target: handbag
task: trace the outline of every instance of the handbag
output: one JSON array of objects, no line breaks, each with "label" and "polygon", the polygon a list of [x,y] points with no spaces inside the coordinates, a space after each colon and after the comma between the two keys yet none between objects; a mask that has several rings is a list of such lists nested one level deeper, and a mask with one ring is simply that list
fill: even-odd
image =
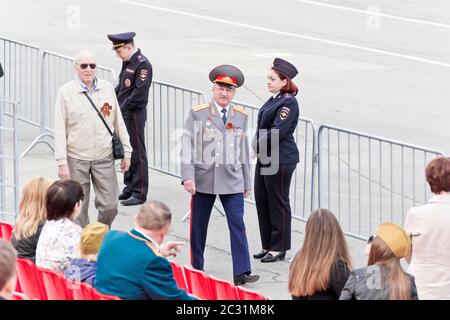
[{"label": "handbag", "polygon": [[97,108],[92,100],[89,96],[85,90],[84,92],[83,92],[93,107],[104,124],[108,131],[112,137],[112,143],[113,155],[114,159],[120,159],[124,158],[124,150],[123,145],[119,138],[115,132],[113,133],[98,109]]}]

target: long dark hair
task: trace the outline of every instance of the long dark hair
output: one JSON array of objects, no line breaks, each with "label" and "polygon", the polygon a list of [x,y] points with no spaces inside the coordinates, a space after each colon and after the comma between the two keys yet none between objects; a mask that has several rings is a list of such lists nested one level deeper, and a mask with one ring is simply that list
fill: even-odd
[{"label": "long dark hair", "polygon": [[332,212],[326,209],[317,209],[311,215],[308,220],[306,225],[304,242],[301,250],[297,252],[292,262],[289,277],[288,288],[290,293],[295,296],[299,297],[312,295],[316,292],[326,290],[329,286],[331,269],[333,264],[337,258],[340,258],[347,266],[351,271],[351,263],[350,256],[344,234],[336,218]]}]

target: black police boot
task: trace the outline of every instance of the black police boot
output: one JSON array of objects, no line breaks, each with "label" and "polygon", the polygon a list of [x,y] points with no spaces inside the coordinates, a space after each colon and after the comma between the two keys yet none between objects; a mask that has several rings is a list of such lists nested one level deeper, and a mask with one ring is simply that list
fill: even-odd
[{"label": "black police boot", "polygon": [[128,199],[121,202],[122,205],[127,206],[141,205],[141,204],[145,203],[145,200],[140,200],[132,196],[128,198]]},{"label": "black police boot", "polygon": [[126,200],[130,198],[131,194],[128,194],[123,192],[121,193],[120,194],[118,199],[121,200]]},{"label": "black police boot", "polygon": [[258,275],[253,275],[244,273],[234,278],[234,283],[236,286],[241,285],[243,285],[247,283],[253,283],[259,280],[260,276]]}]

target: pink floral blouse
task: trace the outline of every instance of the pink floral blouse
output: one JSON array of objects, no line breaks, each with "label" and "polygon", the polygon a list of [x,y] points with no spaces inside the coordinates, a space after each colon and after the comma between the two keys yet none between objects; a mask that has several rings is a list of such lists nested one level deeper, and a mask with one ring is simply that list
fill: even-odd
[{"label": "pink floral blouse", "polygon": [[51,269],[58,272],[64,272],[70,264],[71,260],[80,257],[79,249],[80,237],[82,230],[80,226],[71,220],[64,218],[65,219],[46,221],[39,238],[36,251],[36,265],[44,268]]}]

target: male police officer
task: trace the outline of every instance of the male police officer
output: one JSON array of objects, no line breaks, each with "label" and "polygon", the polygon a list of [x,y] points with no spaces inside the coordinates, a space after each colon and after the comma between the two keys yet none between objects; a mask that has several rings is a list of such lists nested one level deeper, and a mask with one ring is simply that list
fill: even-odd
[{"label": "male police officer", "polygon": [[119,79],[119,83],[115,89],[125,123],[130,137],[130,141],[133,149],[130,168],[124,175],[124,182],[125,186],[122,192],[119,196],[119,200],[124,200],[120,203],[126,206],[143,204],[147,200],[148,184],[148,166],[146,149],[145,144],[145,125],[147,117],[147,107],[149,91],[152,80],[152,66],[146,57],[142,55],[139,49],[135,48],[133,40],[136,34],[132,32],[117,34],[109,34],[108,37],[113,43],[113,48],[116,52],[116,55],[123,60],[122,68]]},{"label": "male police officer", "polygon": [[181,175],[184,188],[192,195],[191,204],[191,233],[190,237],[191,255],[191,263],[194,268],[203,270],[204,261],[203,257],[209,220],[215,199],[218,194],[226,213],[230,234],[234,281],[236,285],[254,282],[259,279],[259,275],[251,275],[251,268],[244,222],[244,197],[249,197],[251,186],[248,140],[246,136],[247,122],[247,112],[240,106],[234,106],[230,105],[235,93],[236,88],[241,86],[244,82],[244,77],[241,71],[232,65],[222,65],[213,69],[209,74],[209,78],[213,83],[213,100],[208,104],[203,104],[192,108],[185,124],[185,131],[183,135]]}]

